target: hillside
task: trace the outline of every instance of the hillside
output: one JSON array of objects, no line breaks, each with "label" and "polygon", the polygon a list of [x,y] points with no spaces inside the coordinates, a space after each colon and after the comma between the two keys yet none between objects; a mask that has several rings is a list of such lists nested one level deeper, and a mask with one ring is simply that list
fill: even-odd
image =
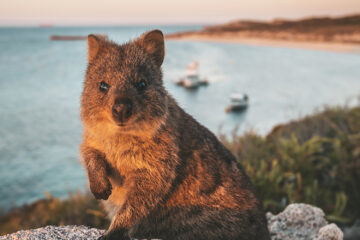
[{"label": "hillside", "polygon": [[297,20],[291,20],[277,19],[269,22],[257,21],[247,21],[241,20],[235,21],[221,25],[211,26],[205,26],[201,31],[195,31],[181,32],[168,35],[166,36],[170,39],[202,37],[223,37],[246,38],[269,39],[281,40],[300,41],[323,42],[345,43],[352,44],[360,44],[360,14],[356,15],[332,18],[328,17],[314,17]]}]

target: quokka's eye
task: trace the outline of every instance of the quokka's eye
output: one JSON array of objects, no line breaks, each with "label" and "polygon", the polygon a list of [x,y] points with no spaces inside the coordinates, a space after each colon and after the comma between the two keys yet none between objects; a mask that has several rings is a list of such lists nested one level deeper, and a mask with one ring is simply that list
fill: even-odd
[{"label": "quokka's eye", "polygon": [[103,81],[100,83],[99,90],[102,92],[107,92],[110,87],[108,84]]},{"label": "quokka's eye", "polygon": [[142,91],[146,89],[147,85],[147,83],[143,80],[141,81],[140,82],[136,84],[136,88],[140,91]]}]

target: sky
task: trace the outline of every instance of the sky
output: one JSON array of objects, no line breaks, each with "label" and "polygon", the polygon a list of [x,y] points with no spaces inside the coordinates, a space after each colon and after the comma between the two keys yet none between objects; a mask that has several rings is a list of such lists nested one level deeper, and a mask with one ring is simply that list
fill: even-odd
[{"label": "sky", "polygon": [[360,0],[216,0],[104,0],[0,0],[0,25],[36,25],[43,24],[66,25],[113,25],[146,24],[192,24],[190,23],[211,24],[222,23],[238,19],[247,19],[270,20],[277,18],[297,19],[309,16],[337,16],[360,13]]}]

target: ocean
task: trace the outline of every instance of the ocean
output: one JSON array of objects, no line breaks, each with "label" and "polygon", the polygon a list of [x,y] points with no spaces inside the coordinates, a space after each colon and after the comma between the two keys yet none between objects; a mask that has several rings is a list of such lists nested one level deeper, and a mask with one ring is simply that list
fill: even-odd
[{"label": "ocean", "polygon": [[[86,41],[49,41],[50,35],[86,35],[92,33],[103,33],[108,35],[110,39],[120,43],[136,37],[146,30],[158,28],[167,33],[185,30],[198,29],[202,26],[123,26],[119,27],[63,27],[41,28],[0,28],[0,207],[5,209],[31,202],[44,197],[45,191],[57,197],[66,197],[70,191],[87,189],[86,173],[79,160],[79,145],[81,141],[82,128],[79,115],[80,99],[86,67]],[[252,130],[262,134],[269,132],[273,126],[309,114],[326,105],[356,104],[360,95],[360,54],[355,54],[248,45],[244,44],[182,41],[166,41],[166,57],[163,65],[164,83],[167,89],[184,109],[216,134],[224,134],[230,136],[236,129],[239,134]],[[200,65],[200,74],[209,80],[209,85],[189,92],[173,82],[183,76],[186,65],[193,61],[198,61]],[[225,108],[230,102],[229,96],[234,92],[246,93],[250,99],[248,111],[238,114],[225,113]]]}]

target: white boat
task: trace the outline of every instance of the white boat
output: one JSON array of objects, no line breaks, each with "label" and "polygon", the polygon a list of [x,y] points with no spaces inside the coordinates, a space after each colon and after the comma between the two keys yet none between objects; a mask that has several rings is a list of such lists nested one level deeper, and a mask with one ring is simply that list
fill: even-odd
[{"label": "white boat", "polygon": [[237,111],[242,111],[246,109],[247,109],[249,101],[249,97],[245,94],[233,93],[230,98],[231,100],[231,104],[226,108],[226,112]]},{"label": "white boat", "polygon": [[201,85],[207,85],[208,83],[209,82],[205,79],[200,79],[198,72],[198,67],[199,65],[197,61],[196,61],[187,65],[185,72],[185,77],[178,80],[176,83],[178,85],[184,86],[185,88],[192,89],[197,88]]}]

